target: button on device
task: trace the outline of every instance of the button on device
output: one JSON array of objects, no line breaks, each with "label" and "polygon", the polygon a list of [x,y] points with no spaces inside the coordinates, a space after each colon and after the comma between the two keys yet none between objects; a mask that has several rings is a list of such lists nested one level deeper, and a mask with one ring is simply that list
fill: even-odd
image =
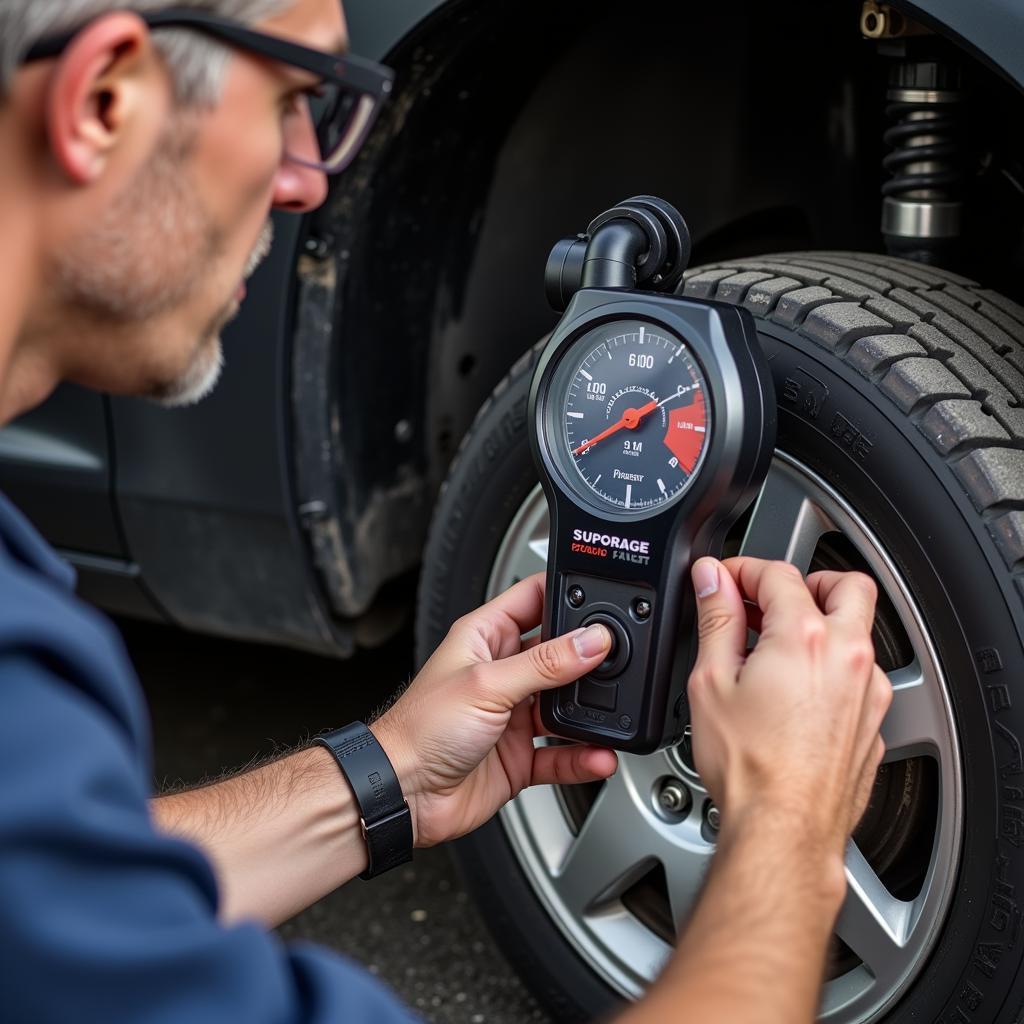
[{"label": "button on device", "polygon": [[595,709],[607,711],[614,711],[617,703],[618,684],[604,684],[596,682],[587,677],[577,683],[577,701],[581,705]]},{"label": "button on device", "polygon": [[589,674],[595,679],[611,679],[617,677],[624,671],[630,660],[631,650],[629,635],[619,620],[610,614],[599,612],[589,616],[581,622],[584,627],[596,624],[604,625],[612,635],[612,644],[607,658]]}]

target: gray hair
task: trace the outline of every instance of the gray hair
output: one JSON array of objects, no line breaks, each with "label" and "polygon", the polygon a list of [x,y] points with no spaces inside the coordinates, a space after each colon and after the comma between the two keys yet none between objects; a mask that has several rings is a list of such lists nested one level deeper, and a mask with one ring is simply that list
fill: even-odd
[{"label": "gray hair", "polygon": [[[26,53],[40,40],[82,27],[94,18],[116,11],[146,12],[170,7],[173,0],[0,0],[0,100],[4,96]],[[180,29],[160,29],[153,32],[154,42],[170,68],[179,102],[191,106],[213,105],[219,97],[228,51],[223,45],[197,32]],[[277,13],[291,4],[292,0],[175,0],[172,6],[193,8],[251,24]]]}]

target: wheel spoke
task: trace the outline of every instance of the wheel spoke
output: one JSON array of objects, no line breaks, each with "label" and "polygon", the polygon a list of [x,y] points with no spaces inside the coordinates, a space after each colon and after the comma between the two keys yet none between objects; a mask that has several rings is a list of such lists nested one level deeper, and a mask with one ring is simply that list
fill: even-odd
[{"label": "wheel spoke", "polygon": [[788,469],[776,463],[769,472],[756,503],[740,549],[741,554],[764,558],[788,561],[797,566],[806,575],[820,537],[834,528],[824,514],[807,496],[804,488]]},{"label": "wheel spoke", "polygon": [[691,849],[684,851],[666,841],[654,850],[664,867],[673,919],[680,931],[691,913],[701,889],[715,848],[710,846],[699,852]]},{"label": "wheel spoke", "polygon": [[[700,889],[714,847],[700,839],[701,808],[705,792],[697,783],[679,780],[690,790],[692,802],[689,812],[680,820],[646,822],[641,830],[643,837],[643,854],[660,862],[664,868],[671,906],[673,919],[678,923],[686,917]],[[679,773],[665,751],[648,755],[638,755],[620,752],[618,771],[634,803],[633,821],[639,823],[635,804],[655,800],[658,785],[669,777],[679,778]]]},{"label": "wheel spoke", "polygon": [[514,559],[507,566],[508,579],[509,585],[518,580],[522,579],[546,569],[549,542],[547,535],[539,538],[533,538],[519,549]]},{"label": "wheel spoke", "polygon": [[654,856],[640,844],[650,836],[647,830],[629,826],[636,821],[637,811],[621,774],[617,773],[605,783],[577,836],[569,848],[555,879],[556,886],[568,906],[581,915],[592,912],[602,905],[615,900],[653,865]]},{"label": "wheel spoke", "polygon": [[549,543],[549,518],[546,499],[539,483],[533,490],[520,509],[509,528],[509,534],[516,537],[516,542],[503,544],[494,563],[488,585],[487,596],[492,598],[510,587],[516,582],[546,568]]},{"label": "wheel spoke", "polygon": [[839,936],[862,961],[878,982],[886,983],[902,970],[914,904],[896,899],[887,889],[852,839],[847,845],[846,862],[847,893],[835,929]]},{"label": "wheel spoke", "polygon": [[937,684],[922,672],[920,664],[916,661],[911,665],[890,673],[889,678],[893,686],[893,700],[882,726],[882,736],[886,745],[885,762],[897,761],[927,753],[931,754],[941,749],[947,725],[941,714],[940,704],[933,691]]}]

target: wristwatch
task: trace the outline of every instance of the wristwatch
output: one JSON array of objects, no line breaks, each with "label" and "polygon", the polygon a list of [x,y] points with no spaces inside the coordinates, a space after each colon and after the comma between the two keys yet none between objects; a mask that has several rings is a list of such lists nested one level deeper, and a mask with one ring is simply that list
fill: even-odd
[{"label": "wristwatch", "polygon": [[361,814],[360,825],[368,847],[369,861],[366,870],[359,875],[363,879],[370,879],[412,859],[413,837],[411,814],[393,766],[374,735],[364,723],[357,721],[314,740],[315,744],[323,746],[330,750],[351,787]]}]

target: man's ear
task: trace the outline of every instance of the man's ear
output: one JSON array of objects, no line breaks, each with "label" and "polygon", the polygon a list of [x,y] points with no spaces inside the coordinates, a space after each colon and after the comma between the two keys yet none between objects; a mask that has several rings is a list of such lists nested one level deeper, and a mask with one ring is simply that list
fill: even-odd
[{"label": "man's ear", "polygon": [[117,12],[96,20],[75,37],[56,65],[46,98],[47,134],[52,154],[63,173],[76,184],[89,184],[101,176],[118,149],[131,144],[128,137],[134,128],[150,135],[154,124],[161,124],[171,89],[166,71],[153,46],[147,25],[133,13]]}]

